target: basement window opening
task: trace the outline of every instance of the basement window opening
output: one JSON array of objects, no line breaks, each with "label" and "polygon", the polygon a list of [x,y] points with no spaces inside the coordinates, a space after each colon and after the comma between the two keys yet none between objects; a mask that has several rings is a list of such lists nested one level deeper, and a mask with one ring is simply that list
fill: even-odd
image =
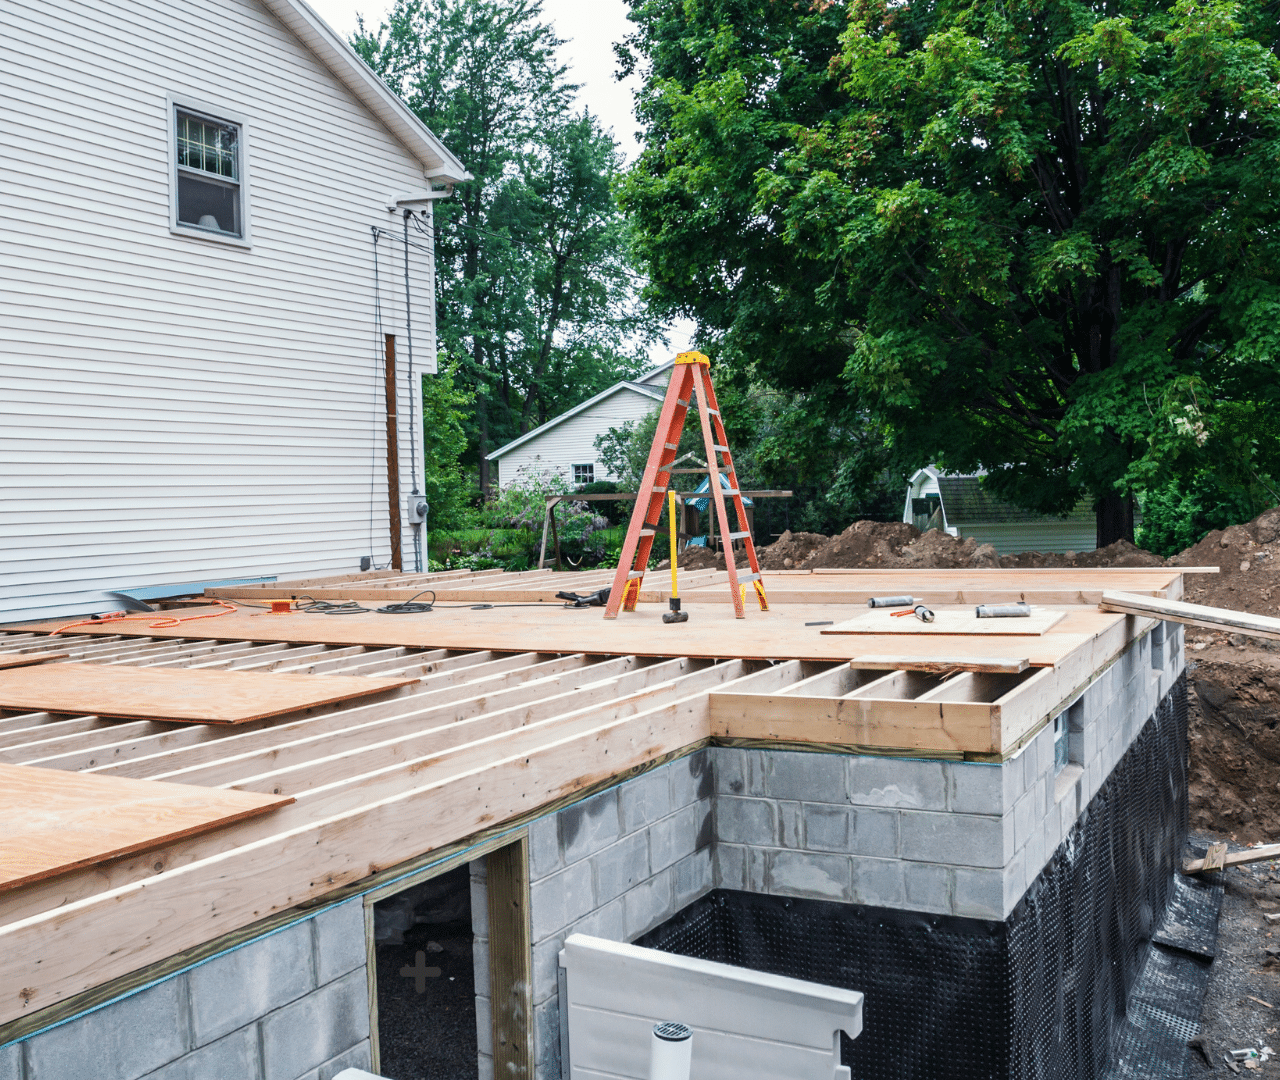
[{"label": "basement window opening", "polygon": [[470,874],[466,864],[373,904],[374,938],[376,958],[378,1073],[401,1080],[449,1080],[478,1075],[477,1032]]},{"label": "basement window opening", "polygon": [[577,464],[573,465],[573,476],[574,484],[578,486],[594,483],[594,463],[590,464]]}]

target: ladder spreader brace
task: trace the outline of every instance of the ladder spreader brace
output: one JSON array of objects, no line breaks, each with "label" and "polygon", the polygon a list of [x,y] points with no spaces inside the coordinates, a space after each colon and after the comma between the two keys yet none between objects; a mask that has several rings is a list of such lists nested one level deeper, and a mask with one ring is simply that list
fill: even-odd
[{"label": "ladder spreader brace", "polygon": [[[737,619],[745,617],[745,582],[752,582],[761,610],[769,609],[738,480],[709,370],[710,360],[698,351],[678,354],[668,387],[604,616],[616,619],[620,609],[634,612],[673,472],[673,465],[687,414],[695,399],[705,443],[709,491],[725,545],[729,590]],[[735,564],[733,542],[742,539],[751,571],[739,577]],[[738,520],[738,529],[729,528],[725,496],[731,496]],[[728,483],[728,491],[721,486],[722,471]]]}]

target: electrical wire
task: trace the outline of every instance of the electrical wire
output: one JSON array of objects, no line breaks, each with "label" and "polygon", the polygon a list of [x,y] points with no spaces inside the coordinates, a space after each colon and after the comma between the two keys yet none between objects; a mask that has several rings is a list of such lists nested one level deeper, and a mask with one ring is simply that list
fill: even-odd
[{"label": "electrical wire", "polygon": [[374,609],[365,607],[356,601],[336,602],[316,599],[306,594],[302,594],[296,599],[297,611],[304,613],[314,613],[330,615],[343,615],[369,612]]},{"label": "electrical wire", "polygon": [[[427,589],[421,591],[407,601],[387,605],[376,609],[377,612],[385,614],[417,614],[429,612],[433,609],[436,598],[435,590]],[[430,592],[433,600],[429,602],[417,602],[418,597]]]},{"label": "electrical wire", "polygon": [[[210,602],[223,610],[185,617],[169,616],[150,623],[147,629],[170,629],[187,622],[218,617],[238,611],[234,604],[216,597]],[[154,618],[154,614],[139,614],[122,611],[106,613],[63,625],[50,632],[50,636],[55,636],[69,629],[80,626],[92,626],[115,622]]]}]

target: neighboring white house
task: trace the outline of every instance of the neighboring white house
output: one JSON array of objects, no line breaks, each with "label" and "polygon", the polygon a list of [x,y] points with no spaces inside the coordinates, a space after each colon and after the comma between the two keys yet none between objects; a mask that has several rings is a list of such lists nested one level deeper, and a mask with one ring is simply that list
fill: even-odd
[{"label": "neighboring white house", "polygon": [[[363,555],[386,564],[392,541],[388,485],[395,471],[406,496],[421,473],[420,378],[435,365],[431,201],[468,176],[463,166],[301,0],[60,0],[0,6],[0,245],[0,615],[9,619],[115,608],[103,591],[223,579],[356,569]],[[396,336],[398,451],[390,455],[382,366],[386,334]],[[400,538],[411,568],[413,532],[403,519]]]},{"label": "neighboring white house", "polygon": [[618,480],[604,466],[595,445],[596,438],[628,422],[639,422],[662,403],[674,364],[670,361],[635,380],[625,380],[490,453],[487,458],[498,465],[498,485],[505,488],[521,477],[560,475],[573,486],[604,480]]},{"label": "neighboring white house", "polygon": [[938,528],[954,536],[972,537],[981,544],[992,544],[998,553],[1090,551],[1096,548],[1096,520],[1090,504],[1083,501],[1065,518],[1037,514],[1018,508],[993,497],[980,482],[983,474],[955,475],[930,467],[919,470],[910,478],[902,520],[923,529]]}]

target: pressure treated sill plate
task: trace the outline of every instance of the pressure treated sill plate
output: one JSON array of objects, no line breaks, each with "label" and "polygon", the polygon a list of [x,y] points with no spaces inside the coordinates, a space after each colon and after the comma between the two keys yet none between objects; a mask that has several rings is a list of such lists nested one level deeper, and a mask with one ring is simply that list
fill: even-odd
[{"label": "pressure treated sill plate", "polygon": [[293,798],[238,791],[201,788],[188,785],[96,775],[0,763],[0,892],[150,849],[253,817],[293,802]]},{"label": "pressure treated sill plate", "polygon": [[111,717],[223,724],[238,724],[395,689],[416,680],[357,676],[325,676],[220,670],[161,669],[76,663],[56,663],[0,670],[0,708],[23,711],[84,714]]}]

